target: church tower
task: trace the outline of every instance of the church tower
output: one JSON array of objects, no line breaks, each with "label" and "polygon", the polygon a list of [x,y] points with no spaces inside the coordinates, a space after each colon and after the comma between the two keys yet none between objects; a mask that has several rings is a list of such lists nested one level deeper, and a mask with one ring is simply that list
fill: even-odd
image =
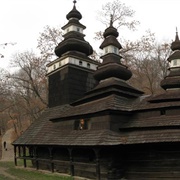
[{"label": "church tower", "polygon": [[58,45],[55,49],[55,53],[58,57],[57,59],[47,65],[48,71],[47,75],[49,84],[49,92],[48,101],[49,107],[52,107],[60,105],[67,104],[71,103],[76,100],[83,97],[84,93],[85,93],[93,88],[96,82],[93,77],[92,73],[96,70],[99,63],[87,57],[92,54],[93,50],[90,44],[86,40],[85,42],[83,31],[86,27],[79,22],[82,17],[81,13],[76,9],[76,1],[73,1],[74,5],[72,10],[68,13],[66,17],[69,22],[61,28],[64,30],[64,40],[58,44]]}]

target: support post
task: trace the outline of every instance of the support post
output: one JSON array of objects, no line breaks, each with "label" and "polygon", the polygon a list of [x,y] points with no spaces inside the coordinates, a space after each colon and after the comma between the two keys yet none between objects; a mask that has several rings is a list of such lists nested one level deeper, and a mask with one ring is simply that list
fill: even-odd
[{"label": "support post", "polygon": [[52,174],[54,172],[54,168],[53,157],[53,152],[52,154],[53,148],[51,146],[49,149],[50,156],[51,170]]},{"label": "support post", "polygon": [[70,148],[68,148],[70,160],[70,175],[73,176],[74,176],[74,167],[73,162],[72,149]]},{"label": "support post", "polygon": [[35,160],[36,166],[36,170],[40,169],[39,168],[39,165],[37,151],[37,147],[34,147]]},{"label": "support post", "polygon": [[15,166],[17,166],[17,162],[16,151],[16,146],[14,144],[14,160]]},{"label": "support post", "polygon": [[24,167],[26,168],[27,167],[26,160],[26,148],[27,147],[23,146],[23,155]]},{"label": "support post", "polygon": [[94,150],[96,157],[96,180],[100,180],[101,179],[100,176],[100,164],[99,151],[101,150],[97,149],[94,149]]},{"label": "support post", "polygon": [[18,146],[18,156],[21,157],[21,148],[22,147]]}]

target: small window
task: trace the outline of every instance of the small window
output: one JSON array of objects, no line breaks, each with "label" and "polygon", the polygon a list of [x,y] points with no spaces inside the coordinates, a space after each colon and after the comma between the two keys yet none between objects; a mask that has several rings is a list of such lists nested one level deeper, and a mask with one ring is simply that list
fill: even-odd
[{"label": "small window", "polygon": [[88,119],[79,119],[81,120],[76,120],[74,124],[74,129],[77,130],[86,130],[90,128],[89,124],[90,124]]},{"label": "small window", "polygon": [[106,46],[105,51],[105,53],[108,53],[108,48]]},{"label": "small window", "polygon": [[79,61],[79,65],[82,66],[82,61]]},{"label": "small window", "polygon": [[80,28],[77,28],[77,31],[80,32]]},{"label": "small window", "polygon": [[118,54],[117,53],[117,49],[118,48],[114,47],[114,53]]},{"label": "small window", "polygon": [[54,66],[54,69],[56,69],[56,65],[54,64],[53,68]]},{"label": "small window", "polygon": [[160,111],[160,115],[165,115],[166,113],[165,109],[163,109]]},{"label": "small window", "polygon": [[59,68],[61,66],[61,62],[59,62]]},{"label": "small window", "polygon": [[67,32],[69,32],[69,28],[68,27]]},{"label": "small window", "polygon": [[90,63],[87,63],[87,66],[90,70]]},{"label": "small window", "polygon": [[173,65],[176,66],[177,66],[177,60],[173,60]]}]

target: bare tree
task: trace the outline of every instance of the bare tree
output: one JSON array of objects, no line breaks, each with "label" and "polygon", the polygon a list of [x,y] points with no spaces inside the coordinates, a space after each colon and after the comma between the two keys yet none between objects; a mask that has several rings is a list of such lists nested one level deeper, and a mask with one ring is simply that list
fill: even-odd
[{"label": "bare tree", "polygon": [[55,55],[54,52],[55,47],[61,42],[63,38],[62,36],[62,32],[60,27],[54,27],[46,26],[44,29],[44,31],[40,33],[40,37],[38,39],[38,44],[37,48],[39,49],[42,56],[42,57],[46,59],[47,61],[51,59],[51,57]]},{"label": "bare tree", "polygon": [[134,42],[124,42],[125,45],[121,52],[124,56],[124,63],[129,66],[133,73],[133,76],[129,82],[138,88],[141,89],[147,94],[153,94],[161,92],[162,90],[160,86],[160,83],[167,73],[168,66],[167,59],[170,54],[171,51],[169,45],[166,43],[158,43],[156,42],[154,34],[149,31],[147,31],[145,35],[144,35],[138,40]]},{"label": "bare tree", "polygon": [[[31,122],[37,119],[40,114],[44,109],[47,105],[47,81],[45,76],[46,72],[46,60],[40,57],[38,57],[32,52],[26,52],[18,54],[15,55],[13,61],[12,59],[11,65],[15,68],[17,68],[17,71],[12,73],[8,76],[10,84],[11,99],[13,106],[9,112],[8,112],[11,119],[16,119],[17,124],[19,129],[22,129],[21,126],[22,121],[26,118]],[[14,118],[14,114],[16,114],[16,118]],[[26,117],[28,116],[29,118]]]},{"label": "bare tree", "polygon": [[[132,85],[139,89],[143,90],[147,94],[153,94],[161,92],[162,90],[160,86],[160,82],[166,74],[167,66],[167,62],[166,60],[169,54],[167,43],[157,43],[155,37],[154,32],[153,34],[149,29],[141,38],[135,41],[126,40],[120,37],[120,41],[123,47],[120,51],[120,53],[123,58],[121,59],[122,63],[127,65],[131,69],[133,73],[133,77],[129,81]],[[133,19],[135,12],[125,5],[118,0],[113,1],[108,3],[104,5],[102,9],[98,15],[100,21],[107,26],[109,26],[110,18],[110,14],[112,15],[113,27],[120,28],[125,27],[131,30],[135,30],[139,22]],[[96,32],[95,40],[99,40],[103,39],[103,33],[103,31]]]},{"label": "bare tree", "polygon": [[110,15],[112,15],[112,21],[114,26],[118,29],[119,27],[123,27],[123,26],[128,28],[132,30],[135,30],[137,25],[139,24],[139,22],[135,20],[132,19],[135,13],[135,11],[131,9],[131,8],[127,6],[123,3],[122,3],[118,0],[114,0],[114,1],[106,3],[106,4],[102,6],[102,10],[100,11],[98,11],[98,19],[104,24],[105,24],[107,28],[109,25],[110,19]]}]

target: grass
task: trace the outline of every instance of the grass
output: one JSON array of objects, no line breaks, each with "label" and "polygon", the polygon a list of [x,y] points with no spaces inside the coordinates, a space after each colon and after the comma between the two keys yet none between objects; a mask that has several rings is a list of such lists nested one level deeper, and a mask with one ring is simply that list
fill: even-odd
[{"label": "grass", "polygon": [[8,178],[8,177],[0,174],[0,180],[12,180],[12,178]]},{"label": "grass", "polygon": [[10,180],[14,179],[12,178],[13,176],[15,180],[16,179],[19,180],[73,180],[73,178],[69,177],[64,177],[60,175],[51,173],[47,173],[40,171],[32,170],[28,168],[27,169],[23,168],[21,168],[15,167],[13,162],[4,162],[0,161],[0,169],[5,169],[5,173],[1,173],[0,171],[0,180],[3,179]]}]

